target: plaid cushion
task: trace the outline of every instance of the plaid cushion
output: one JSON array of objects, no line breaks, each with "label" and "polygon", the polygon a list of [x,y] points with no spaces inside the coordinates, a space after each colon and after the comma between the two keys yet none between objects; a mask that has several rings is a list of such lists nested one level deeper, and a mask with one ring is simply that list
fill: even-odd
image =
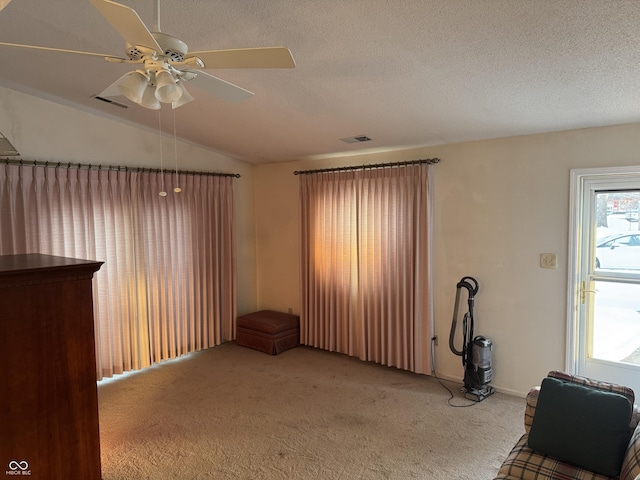
[{"label": "plaid cushion", "polygon": [[564,463],[554,458],[535,451],[531,449],[527,446],[528,434],[524,434],[514,447],[502,465],[497,475],[494,480],[573,480],[610,480],[610,477],[603,476],[570,464]]}]

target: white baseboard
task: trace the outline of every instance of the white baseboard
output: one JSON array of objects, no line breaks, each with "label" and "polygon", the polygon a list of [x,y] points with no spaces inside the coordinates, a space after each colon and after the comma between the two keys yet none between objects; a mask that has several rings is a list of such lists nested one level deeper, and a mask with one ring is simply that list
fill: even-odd
[{"label": "white baseboard", "polygon": [[[495,390],[497,392],[505,394],[522,398],[525,398],[528,392],[522,392],[492,384],[491,385]],[[445,374],[441,374],[436,372],[438,378],[442,380],[454,382],[460,385],[461,389],[463,384],[463,379],[459,377],[456,377]]]}]

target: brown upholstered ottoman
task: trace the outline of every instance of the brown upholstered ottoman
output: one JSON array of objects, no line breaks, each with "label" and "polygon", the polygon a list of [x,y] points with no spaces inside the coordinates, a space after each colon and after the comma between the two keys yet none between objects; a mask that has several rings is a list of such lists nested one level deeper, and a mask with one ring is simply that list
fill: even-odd
[{"label": "brown upholstered ottoman", "polygon": [[299,316],[268,310],[264,310],[237,317],[236,340],[237,345],[249,347],[271,354],[275,355],[291,348],[299,346],[300,339]]}]

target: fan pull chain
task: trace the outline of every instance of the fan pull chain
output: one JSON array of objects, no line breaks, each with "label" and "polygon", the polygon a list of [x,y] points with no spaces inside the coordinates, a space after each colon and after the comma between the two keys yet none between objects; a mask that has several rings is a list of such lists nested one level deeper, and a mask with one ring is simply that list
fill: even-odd
[{"label": "fan pull chain", "polygon": [[161,189],[163,189],[159,192],[159,196],[164,197],[168,196],[165,190],[164,180],[163,161],[162,130],[161,113],[161,109],[159,109],[158,112],[159,135],[160,137],[160,167]]},{"label": "fan pull chain", "polygon": [[[178,154],[177,143],[176,122],[176,118],[175,109],[172,109],[173,115],[173,128],[174,146],[175,168],[175,178],[177,183],[179,178],[178,175]],[[182,190],[178,185],[172,190],[176,193],[180,193]]]}]

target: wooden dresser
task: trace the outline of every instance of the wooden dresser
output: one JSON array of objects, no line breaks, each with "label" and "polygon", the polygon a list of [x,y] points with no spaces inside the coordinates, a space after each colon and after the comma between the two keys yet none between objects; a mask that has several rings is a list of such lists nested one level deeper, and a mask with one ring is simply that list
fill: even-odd
[{"label": "wooden dresser", "polygon": [[92,292],[92,276],[102,266],[100,262],[36,254],[0,256],[0,478],[63,479],[99,480],[101,476]]}]

